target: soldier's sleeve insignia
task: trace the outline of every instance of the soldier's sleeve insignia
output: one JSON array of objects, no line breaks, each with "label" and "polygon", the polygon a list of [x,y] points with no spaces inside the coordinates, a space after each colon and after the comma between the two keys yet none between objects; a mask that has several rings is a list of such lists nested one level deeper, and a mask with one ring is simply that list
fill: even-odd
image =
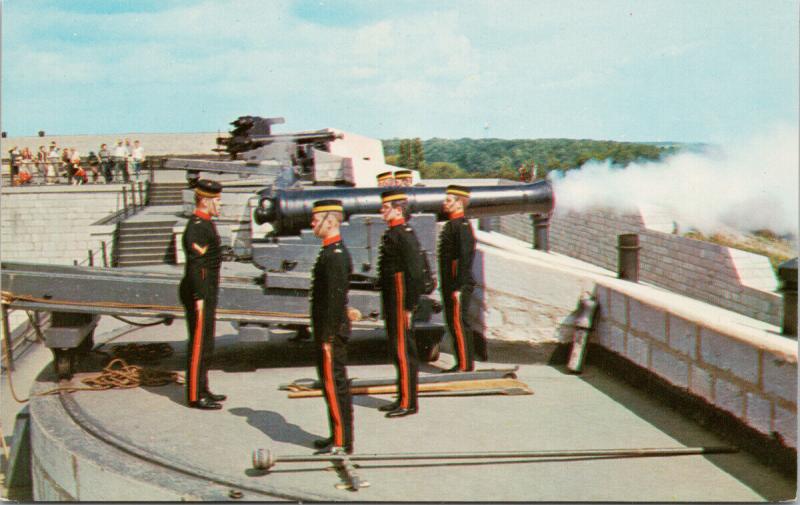
[{"label": "soldier's sleeve insignia", "polygon": [[335,249],[334,252],[337,253],[342,253],[344,252],[340,249]]},{"label": "soldier's sleeve insignia", "polygon": [[198,254],[203,255],[206,253],[208,249],[208,244],[204,247],[203,247],[196,243],[192,243],[192,247]]}]

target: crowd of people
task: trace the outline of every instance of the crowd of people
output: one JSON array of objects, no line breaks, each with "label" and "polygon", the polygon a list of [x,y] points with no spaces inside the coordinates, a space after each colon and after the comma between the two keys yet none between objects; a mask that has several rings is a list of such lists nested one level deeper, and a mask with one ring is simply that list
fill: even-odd
[{"label": "crowd of people", "polygon": [[119,140],[111,150],[104,142],[97,152],[91,150],[85,158],[75,147],[59,147],[56,141],[51,141],[49,148],[42,144],[34,154],[27,146],[21,150],[16,145],[8,151],[10,168],[11,184],[15,186],[33,184],[53,184],[64,183],[78,185],[91,183],[129,183],[132,174],[137,180],[140,176],[142,167],[145,161],[144,149],[138,139],[131,143],[130,139]]}]

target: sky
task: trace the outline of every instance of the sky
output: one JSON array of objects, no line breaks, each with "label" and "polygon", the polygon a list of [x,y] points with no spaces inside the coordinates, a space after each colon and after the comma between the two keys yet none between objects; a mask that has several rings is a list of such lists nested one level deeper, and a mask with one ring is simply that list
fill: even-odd
[{"label": "sky", "polygon": [[229,122],[241,115],[282,116],[287,120],[274,131],[293,131],[333,127],[377,138],[408,137],[439,138],[584,138],[625,141],[742,142],[771,129],[798,126],[800,0],[485,0],[262,0],[258,1],[98,0],[2,0],[2,129],[11,136],[32,135],[43,129],[50,135],[141,132],[206,132],[230,129]]}]

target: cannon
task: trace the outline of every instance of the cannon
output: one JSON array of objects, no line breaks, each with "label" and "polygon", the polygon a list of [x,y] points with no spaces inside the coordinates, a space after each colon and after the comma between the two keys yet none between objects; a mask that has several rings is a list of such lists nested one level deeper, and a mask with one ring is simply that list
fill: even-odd
[{"label": "cannon", "polygon": [[[374,187],[376,174],[394,168],[384,163],[381,141],[331,129],[285,134],[272,134],[271,125],[283,123],[283,118],[263,118],[247,116],[234,120],[230,138],[219,140],[220,149],[230,154],[232,160],[165,159],[164,168],[186,170],[190,183],[203,172],[249,177],[255,175],[258,180],[242,185],[239,181],[223,182],[223,215],[216,225],[224,239],[234,245],[234,234],[248,234],[241,251],[236,252],[236,268],[223,268],[217,314],[219,319],[234,322],[241,341],[263,341],[277,339],[275,328],[296,330],[299,338],[308,335],[308,293],[312,283],[311,272],[321,244],[309,228],[313,201],[334,198],[343,201],[346,219],[340,231],[354,261],[349,303],[365,317],[353,324],[354,331],[382,331],[380,294],[377,282],[378,251],[385,225],[380,216],[382,188]],[[78,351],[88,346],[77,337],[91,334],[95,320],[85,318],[86,314],[160,317],[165,321],[184,316],[176,294],[181,270],[152,272],[12,263],[2,263],[1,280],[12,307],[55,313],[75,327],[49,333],[58,376],[69,377]],[[469,180],[472,192],[467,217],[479,218],[521,213],[549,216],[554,204],[551,182],[493,184],[481,179]],[[442,208],[447,181],[424,181],[407,189],[412,224],[436,276],[437,222],[445,219]],[[435,361],[444,328],[437,293],[423,296],[414,317],[414,333],[422,360]],[[184,190],[184,215],[188,216],[194,203],[191,189]],[[181,233],[174,233],[175,244],[181,244]]]}]

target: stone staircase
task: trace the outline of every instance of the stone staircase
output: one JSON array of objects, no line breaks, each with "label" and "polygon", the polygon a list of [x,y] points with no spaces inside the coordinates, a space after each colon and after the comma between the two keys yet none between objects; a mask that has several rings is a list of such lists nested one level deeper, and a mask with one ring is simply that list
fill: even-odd
[{"label": "stone staircase", "polygon": [[150,185],[148,205],[182,205],[182,190],[188,188],[187,182],[155,182]]},{"label": "stone staircase", "polygon": [[173,226],[178,221],[159,221],[157,222],[123,222],[119,225],[115,240],[113,265],[119,267],[164,264],[176,264],[176,254],[173,236]]}]

